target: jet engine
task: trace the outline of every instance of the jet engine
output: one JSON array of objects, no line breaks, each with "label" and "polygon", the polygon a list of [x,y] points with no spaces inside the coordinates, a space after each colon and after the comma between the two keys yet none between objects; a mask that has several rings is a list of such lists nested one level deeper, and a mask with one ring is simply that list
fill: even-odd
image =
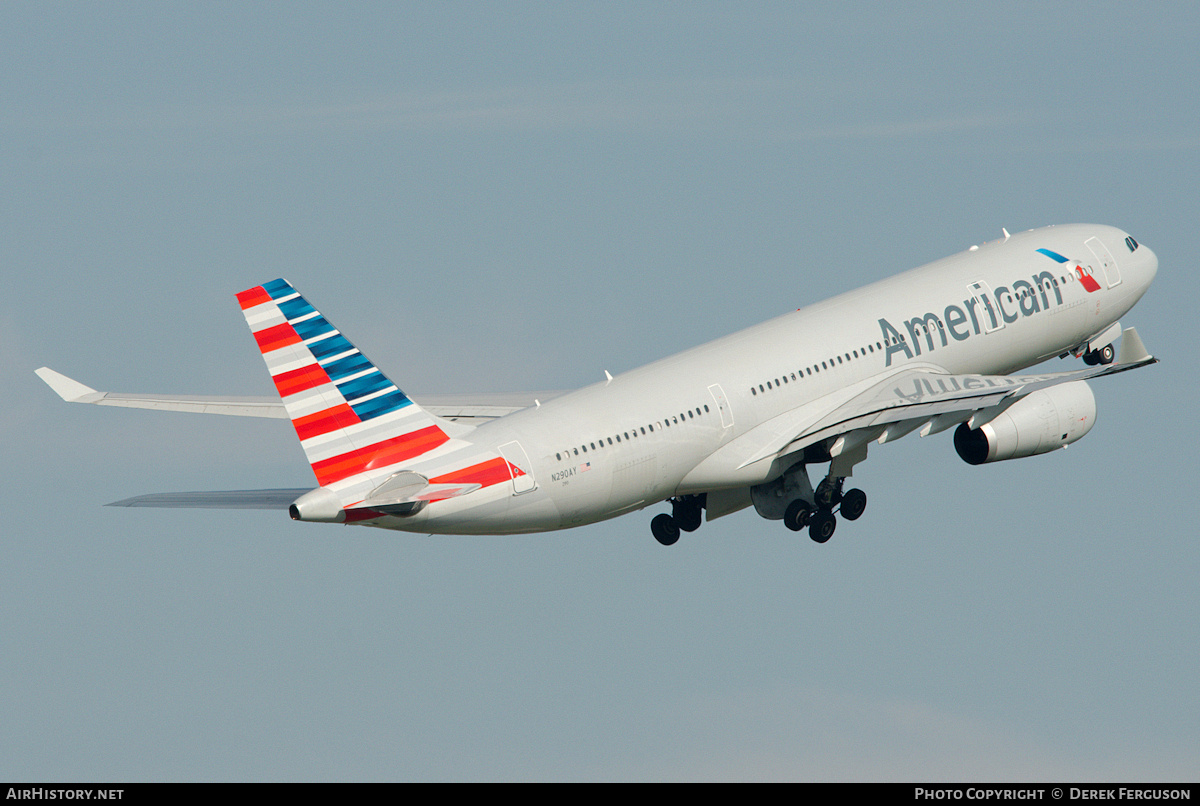
[{"label": "jet engine", "polygon": [[1076,442],[1090,431],[1095,422],[1097,410],[1093,393],[1085,381],[1074,381],[1035,392],[1020,400],[989,422],[976,429],[970,429],[965,422],[954,433],[955,448],[961,458],[968,463],[974,465],[1046,453]]}]

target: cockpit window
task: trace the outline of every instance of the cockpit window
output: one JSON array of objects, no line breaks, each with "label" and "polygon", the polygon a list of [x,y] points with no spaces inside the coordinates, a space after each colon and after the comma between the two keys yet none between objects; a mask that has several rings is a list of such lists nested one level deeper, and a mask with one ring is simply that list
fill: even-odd
[{"label": "cockpit window", "polygon": [[1134,252],[1139,246],[1136,240],[1128,236],[1125,238],[1125,242],[1130,252]]}]

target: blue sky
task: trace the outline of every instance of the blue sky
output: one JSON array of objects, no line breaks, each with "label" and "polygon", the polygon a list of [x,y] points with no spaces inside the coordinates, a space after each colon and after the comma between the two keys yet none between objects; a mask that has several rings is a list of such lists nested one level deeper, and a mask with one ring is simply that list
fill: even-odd
[{"label": "blue sky", "polygon": [[[6,288],[0,299],[0,453],[11,472],[1,493],[6,524],[0,546],[0,777],[52,780],[629,779],[1194,780],[1200,743],[1195,457],[1193,316],[1200,75],[1193,4],[846,4],[815,12],[794,4],[13,4],[0,5],[0,233]],[[948,434],[876,447],[854,478],[871,496],[866,516],[820,547],[746,511],[707,525],[668,551],[649,536],[651,510],[567,533],[506,538],[434,538],[291,523],[281,513],[106,510],[102,503],[154,491],[302,486],[312,480],[286,423],[65,406],[32,373],[45,364],[101,389],[263,395],[272,390],[232,294],[284,275],[408,392],[457,392],[573,388],[1014,230],[1080,220],[1121,226],[1160,255],[1158,281],[1128,318],[1163,364],[1095,383],[1099,424],[1084,441],[1053,455],[974,469],[957,459]]]}]

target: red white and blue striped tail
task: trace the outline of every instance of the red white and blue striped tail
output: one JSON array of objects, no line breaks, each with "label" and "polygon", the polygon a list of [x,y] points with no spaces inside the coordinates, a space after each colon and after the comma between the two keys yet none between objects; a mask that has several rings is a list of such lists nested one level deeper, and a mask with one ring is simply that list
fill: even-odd
[{"label": "red white and blue striped tail", "polygon": [[[285,280],[280,278],[237,294],[237,298],[320,486],[352,492],[352,488],[366,488],[395,472],[398,466],[436,456],[436,452],[452,449],[445,422],[415,404]],[[459,434],[465,427],[451,426]]]}]

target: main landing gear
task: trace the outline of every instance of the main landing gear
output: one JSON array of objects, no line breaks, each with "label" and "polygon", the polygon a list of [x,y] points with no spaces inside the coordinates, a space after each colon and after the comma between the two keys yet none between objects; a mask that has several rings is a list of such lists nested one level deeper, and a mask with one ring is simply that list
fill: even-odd
[{"label": "main landing gear", "polygon": [[783,515],[784,526],[793,531],[799,531],[808,526],[810,538],[817,543],[825,543],[833,536],[837,523],[834,508],[839,506],[839,512],[846,520],[856,520],[864,513],[866,505],[866,494],[858,488],[843,492],[844,477],[826,477],[816,489],[813,503],[798,498],[789,503]]},{"label": "main landing gear", "polygon": [[[811,540],[824,544],[831,538],[837,526],[837,515],[851,522],[864,514],[868,496],[860,489],[843,490],[845,475],[827,475],[814,491],[802,462],[794,465],[773,481],[749,488],[749,500],[734,509],[752,504],[759,515],[769,520],[782,520],[788,529],[797,533],[807,527]],[[656,540],[664,546],[675,545],[683,532],[692,532],[700,527],[707,504],[707,495],[701,494],[680,496],[670,499],[672,514],[661,513],[651,520],[651,531]],[[837,472],[848,472],[844,464]],[[719,508],[721,514],[733,511]]]},{"label": "main landing gear", "polygon": [[664,546],[672,545],[677,542],[682,532],[693,532],[701,526],[703,515],[703,497],[690,495],[671,499],[672,511],[670,515],[664,513],[657,516],[651,522],[652,533],[657,541]]}]

